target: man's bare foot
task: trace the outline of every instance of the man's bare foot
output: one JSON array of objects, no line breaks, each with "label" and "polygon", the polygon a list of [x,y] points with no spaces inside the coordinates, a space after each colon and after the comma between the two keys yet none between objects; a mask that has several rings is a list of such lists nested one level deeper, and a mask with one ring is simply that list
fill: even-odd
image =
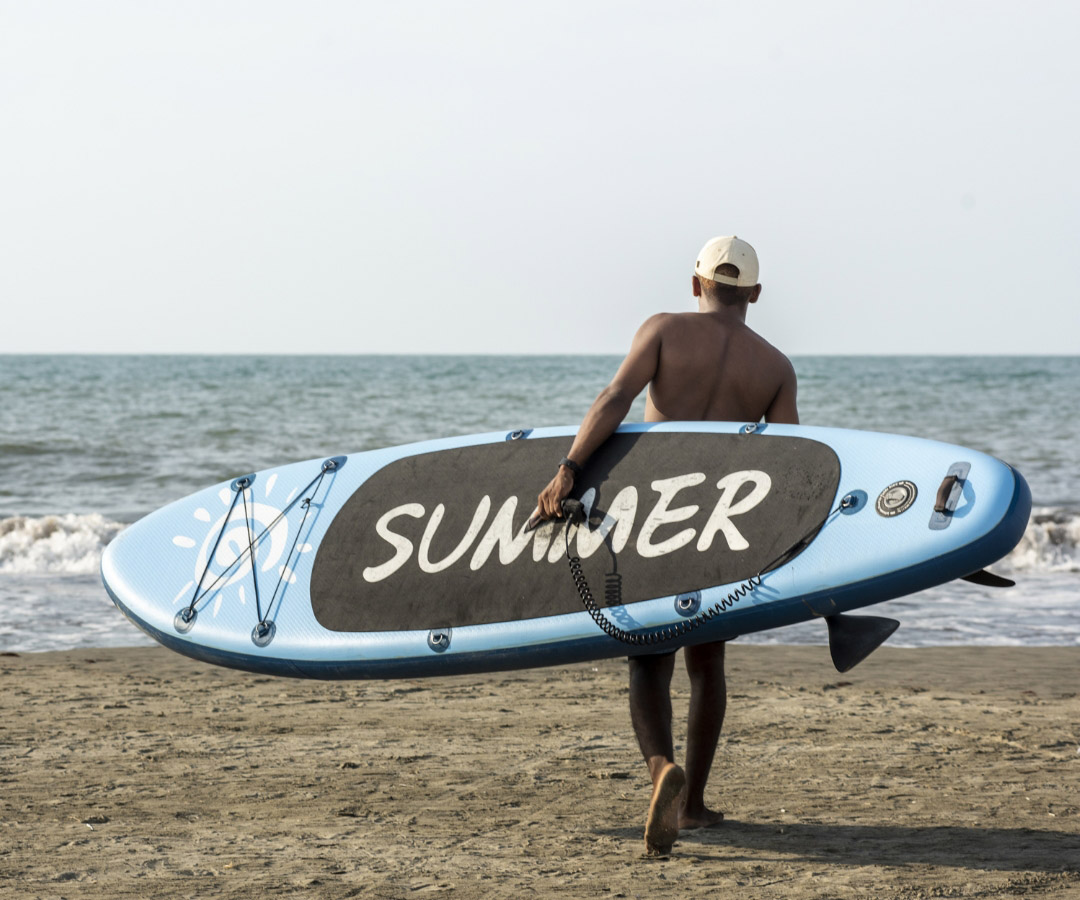
[{"label": "man's bare foot", "polygon": [[725,813],[711,810],[702,805],[699,809],[689,810],[681,807],[678,813],[678,826],[680,830],[685,830],[713,827],[723,823]]},{"label": "man's bare foot", "polygon": [[678,803],[686,781],[684,771],[673,763],[669,763],[660,773],[655,783],[645,828],[645,841],[647,853],[651,855],[665,855],[669,853],[678,835],[679,827]]}]

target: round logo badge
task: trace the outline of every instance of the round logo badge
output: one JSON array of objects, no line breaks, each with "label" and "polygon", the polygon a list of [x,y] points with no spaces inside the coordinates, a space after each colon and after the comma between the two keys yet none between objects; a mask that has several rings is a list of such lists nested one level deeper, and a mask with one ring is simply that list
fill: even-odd
[{"label": "round logo badge", "polygon": [[880,493],[876,501],[876,512],[883,517],[893,517],[906,511],[914,502],[917,496],[917,487],[912,481],[903,480],[891,484]]}]

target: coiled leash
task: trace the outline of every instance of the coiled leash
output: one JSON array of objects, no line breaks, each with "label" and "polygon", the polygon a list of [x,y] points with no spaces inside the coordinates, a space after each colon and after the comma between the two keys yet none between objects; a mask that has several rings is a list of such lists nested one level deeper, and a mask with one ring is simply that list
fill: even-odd
[{"label": "coiled leash", "polygon": [[[762,582],[763,574],[783,564],[803,550],[835,514],[855,504],[855,500],[850,494],[844,496],[836,508],[827,513],[820,523],[756,574],[747,579],[709,608],[686,620],[654,630],[643,632],[633,632],[622,629],[605,616],[598,606],[586,579],[580,557],[572,554],[570,548],[570,526],[578,521],[585,523],[584,506],[581,501],[570,498],[564,499],[561,505],[567,522],[564,532],[567,559],[573,581],[584,607],[599,628],[612,638],[633,646],[649,646],[662,643],[687,635],[708,622],[743,598],[751,594]],[[620,593],[616,582],[614,591],[610,587],[605,592],[605,598],[610,604]]]}]

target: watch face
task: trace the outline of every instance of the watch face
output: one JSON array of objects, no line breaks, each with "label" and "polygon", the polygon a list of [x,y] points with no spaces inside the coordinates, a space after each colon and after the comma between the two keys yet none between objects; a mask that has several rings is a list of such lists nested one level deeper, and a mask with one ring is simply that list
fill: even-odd
[{"label": "watch face", "polygon": [[880,493],[876,502],[876,512],[883,517],[893,517],[906,511],[914,502],[918,493],[916,485],[912,482],[907,480],[903,480],[891,484]]}]

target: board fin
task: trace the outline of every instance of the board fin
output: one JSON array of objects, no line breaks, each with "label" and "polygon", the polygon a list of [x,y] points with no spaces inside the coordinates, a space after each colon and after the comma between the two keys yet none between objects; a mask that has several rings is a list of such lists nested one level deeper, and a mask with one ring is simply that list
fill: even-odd
[{"label": "board fin", "polygon": [[900,622],[890,618],[874,616],[857,616],[841,614],[824,617],[828,627],[830,654],[835,667],[841,673],[847,672],[877,649],[900,626]]},{"label": "board fin", "polygon": [[981,568],[980,570],[962,577],[963,580],[982,586],[1006,588],[1016,586],[1014,581],[992,573]]}]

